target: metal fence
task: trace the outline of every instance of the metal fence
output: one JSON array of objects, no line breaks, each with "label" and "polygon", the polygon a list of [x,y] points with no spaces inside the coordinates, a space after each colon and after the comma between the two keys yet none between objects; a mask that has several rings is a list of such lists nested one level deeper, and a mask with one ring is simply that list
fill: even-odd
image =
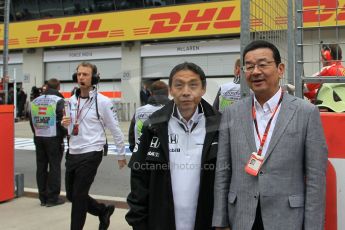
[{"label": "metal fence", "polygon": [[[241,55],[245,46],[252,41],[261,39],[269,41],[276,45],[280,51],[283,61],[287,67],[285,75],[281,84],[290,83],[296,86],[295,96],[303,97],[303,89],[304,83],[313,82],[345,82],[345,78],[337,76],[326,77],[314,76],[323,67],[322,65],[320,53],[322,45],[338,44],[345,51],[345,0],[283,0],[279,1],[271,0],[243,0],[241,3]],[[245,83],[245,79],[241,77],[242,96],[246,96],[249,90]]]},{"label": "metal fence", "polygon": [[[274,0],[241,0],[241,58],[242,56],[244,47],[253,40],[263,40],[270,41],[278,47],[282,58],[282,62],[286,65],[286,71],[281,83],[283,84],[287,83],[294,84],[294,41],[294,32],[293,9],[293,0],[282,0],[278,1]],[[241,79],[241,84],[242,96],[248,95],[249,91],[248,87],[246,85],[244,76]]]},{"label": "metal fence", "polygon": [[295,74],[296,96],[302,97],[303,93],[303,85],[307,82],[325,82],[329,83],[340,82],[345,82],[345,78],[337,76],[326,77],[314,76],[322,67],[320,52],[323,45],[338,44],[342,50],[345,50],[345,12],[345,0],[319,0],[315,1],[299,0],[295,2],[296,22],[296,49]]}]

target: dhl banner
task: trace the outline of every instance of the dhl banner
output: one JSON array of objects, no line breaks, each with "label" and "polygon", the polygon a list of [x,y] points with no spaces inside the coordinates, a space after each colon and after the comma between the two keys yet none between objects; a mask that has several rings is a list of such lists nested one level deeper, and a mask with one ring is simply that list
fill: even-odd
[{"label": "dhl banner", "polygon": [[[181,6],[166,7],[106,13],[79,16],[11,23],[9,29],[9,49],[70,45],[112,42],[122,41],[182,37],[238,33],[240,32],[240,1],[225,1],[214,3],[196,4]],[[1,24],[0,34],[4,27]]]},{"label": "dhl banner", "polygon": [[[303,10],[302,14],[303,26],[305,28],[320,27],[341,26],[345,26],[345,0],[302,0],[303,4]],[[287,1],[255,1],[251,1],[250,7],[251,7],[250,19],[251,27],[251,32],[261,31],[276,30],[282,30],[287,29],[287,24],[288,18],[287,16],[288,12],[287,6],[284,6],[283,2],[287,5]],[[296,15],[296,12],[293,13]]]},{"label": "dhl banner", "polygon": [[[180,38],[213,35],[240,34],[240,15],[241,9],[240,0],[230,0],[228,1],[214,2],[208,3],[156,8],[125,11],[59,18],[10,23],[9,32],[9,49],[15,49],[57,46],[101,43],[140,40],[168,38]],[[308,10],[304,12],[303,18],[305,27],[311,27],[317,25],[328,26],[341,25],[345,25],[345,0],[304,0],[304,8]],[[279,15],[274,15],[271,17],[264,17],[264,14],[254,15],[250,24],[259,30],[269,30],[264,26],[274,24],[281,27],[285,27],[287,20],[286,12],[282,11]],[[3,25],[0,25],[0,34],[3,34]],[[0,39],[0,49],[2,49],[3,39]],[[265,20],[270,20],[270,22],[265,22]],[[272,23],[272,17],[275,18]],[[334,9],[338,6],[338,10]]]},{"label": "dhl banner", "polygon": [[314,27],[341,26],[345,26],[345,0],[303,0],[303,27]]}]

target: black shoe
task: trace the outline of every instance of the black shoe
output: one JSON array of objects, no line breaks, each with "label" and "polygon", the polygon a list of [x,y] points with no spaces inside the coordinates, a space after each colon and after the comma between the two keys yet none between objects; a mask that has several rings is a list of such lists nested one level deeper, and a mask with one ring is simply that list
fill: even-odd
[{"label": "black shoe", "polygon": [[108,206],[107,206],[105,211],[103,215],[99,216],[100,223],[99,226],[99,230],[107,230],[110,224],[110,218],[113,213],[115,209],[115,206],[114,205],[110,205]]},{"label": "black shoe", "polygon": [[51,207],[64,204],[65,202],[65,200],[61,198],[58,198],[56,201],[52,202],[48,202],[46,203],[46,207]]},{"label": "black shoe", "polygon": [[39,198],[40,202],[40,206],[46,206],[46,198],[41,198],[43,197]]}]

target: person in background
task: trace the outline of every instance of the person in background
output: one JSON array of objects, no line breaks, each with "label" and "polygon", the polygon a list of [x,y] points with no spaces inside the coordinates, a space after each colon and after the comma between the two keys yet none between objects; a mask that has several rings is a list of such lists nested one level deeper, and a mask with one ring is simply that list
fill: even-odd
[{"label": "person in background", "polygon": [[[342,51],[341,47],[337,44],[322,44],[321,54],[321,58],[323,67],[320,72],[319,72],[313,75],[316,76],[330,76],[337,77],[341,76],[341,77],[345,76],[345,68],[342,64]],[[321,86],[321,84],[319,83],[309,83],[305,84],[304,92],[304,96],[308,98],[311,102],[315,102],[316,95],[318,90]]]},{"label": "person in background", "polygon": [[133,151],[135,145],[138,141],[141,135],[142,127],[144,123],[149,117],[152,113],[158,110],[162,107],[169,102],[169,88],[167,84],[162,81],[155,81],[150,87],[151,95],[148,100],[148,104],[137,108],[135,113],[132,119],[130,124],[128,137],[129,143],[129,147],[130,151]]},{"label": "person in background", "polygon": [[11,87],[8,89],[8,93],[7,104],[14,104],[14,89],[15,88]]},{"label": "person in background", "polygon": [[30,123],[34,136],[34,142],[36,149],[36,161],[37,167],[36,176],[37,184],[41,206],[45,206],[50,207],[63,204],[65,201],[60,197],[61,183],[61,164],[64,148],[63,138],[67,135],[67,130],[60,124],[63,116],[64,102],[58,91],[60,83],[57,79],[53,78],[47,82],[47,90],[40,96],[34,99],[31,104]]},{"label": "person in background", "polygon": [[150,98],[150,93],[148,85],[148,82],[147,81],[143,83],[143,86],[141,90],[140,91],[140,100],[141,106],[146,105],[148,101],[149,96]]},{"label": "person in background", "polygon": [[182,230],[186,229],[205,230],[211,229],[213,201],[215,163],[218,144],[218,127],[221,115],[201,97],[206,93],[206,78],[203,70],[194,63],[185,62],[174,67],[170,74],[169,80],[170,94],[174,99],[161,109],[153,113],[144,124],[141,136],[133,152],[129,165],[131,169],[131,191],[126,200],[130,208],[125,220],[135,229],[150,230]]},{"label": "person in background", "polygon": [[283,76],[285,67],[281,60],[280,53],[276,46],[269,42],[261,40],[257,40],[248,44],[243,51],[243,69],[247,83],[253,94],[237,102],[224,111],[220,125],[216,175],[215,180],[213,226],[217,229],[250,229],[254,230],[275,229],[294,230],[298,229],[313,230],[324,230],[327,153],[327,148],[318,108],[313,104],[284,92],[279,85],[280,80]]},{"label": "person in background", "polygon": [[37,86],[33,86],[31,89],[30,97],[30,101],[34,101],[33,100],[41,95],[41,89],[36,87]]},{"label": "person in background", "polygon": [[24,91],[22,87],[20,87],[17,92],[17,109],[18,107],[17,116],[19,118],[24,118],[24,109],[26,102],[27,98],[27,94]]},{"label": "person in background", "polygon": [[115,209],[114,205],[106,205],[97,201],[88,194],[95,177],[103,156],[107,151],[107,144],[105,128],[109,129],[113,137],[117,152],[117,158],[120,169],[126,166],[124,137],[119,127],[116,111],[110,99],[98,92],[96,86],[100,79],[96,66],[91,63],[83,62],[77,66],[76,71],[72,78],[74,82],[78,82],[79,88],[69,100],[70,114],[67,111],[62,121],[63,126],[68,127],[70,135],[69,140],[69,148],[66,154],[66,173],[65,177],[67,198],[72,202],[71,219],[71,230],[79,230],[83,229],[86,219],[87,213],[98,216],[100,222],[99,226],[99,230],[103,230],[108,229],[110,222],[110,218]]},{"label": "person in background", "polygon": [[235,60],[234,71],[234,77],[235,75],[233,82],[229,82],[221,85],[213,103],[213,107],[221,112],[223,112],[225,108],[237,101],[241,98],[240,81],[240,60],[239,58]]},{"label": "person in background", "polygon": [[43,93],[48,89],[47,84],[46,82],[43,86],[42,84],[41,91],[41,93]]}]

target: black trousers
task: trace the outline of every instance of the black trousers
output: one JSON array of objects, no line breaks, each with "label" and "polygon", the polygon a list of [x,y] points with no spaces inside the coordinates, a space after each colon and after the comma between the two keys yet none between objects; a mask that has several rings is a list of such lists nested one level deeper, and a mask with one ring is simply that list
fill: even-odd
[{"label": "black trousers", "polygon": [[51,202],[55,202],[58,198],[60,193],[61,185],[61,162],[64,150],[63,141],[63,137],[34,137],[34,141],[36,149],[36,163],[37,167],[36,174],[36,178],[39,194],[39,198],[42,203]]},{"label": "black trousers", "polygon": [[85,223],[87,213],[97,216],[99,216],[105,212],[106,205],[99,203],[96,200],[89,196],[89,191],[97,172],[97,170],[102,160],[102,151],[95,151],[87,153],[79,154],[66,154],[66,173],[65,177],[66,187],[66,193],[68,200],[72,201],[71,222],[71,230],[82,230]]},{"label": "black trousers", "polygon": [[256,217],[253,225],[252,230],[264,230],[263,221],[262,222],[261,207],[260,202],[259,200],[256,212]]}]

